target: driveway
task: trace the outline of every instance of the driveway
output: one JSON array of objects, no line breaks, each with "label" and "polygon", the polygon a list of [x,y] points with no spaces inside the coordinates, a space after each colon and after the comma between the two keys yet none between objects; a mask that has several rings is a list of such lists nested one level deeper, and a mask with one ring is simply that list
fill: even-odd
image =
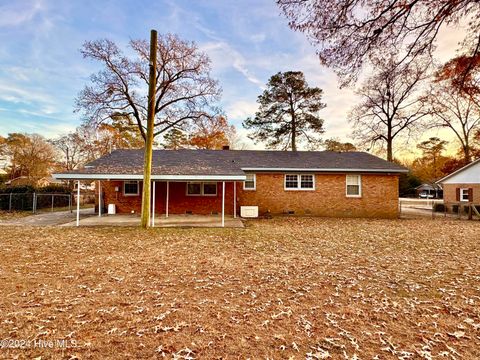
[{"label": "driveway", "polygon": [[[57,212],[53,212],[41,213],[29,216],[8,220],[0,220],[0,225],[21,226],[50,226],[59,225],[71,222],[76,219],[76,211],[71,212],[69,211],[59,211]],[[89,208],[87,209],[80,209],[80,215],[81,219],[95,215],[94,214],[94,208]]]}]

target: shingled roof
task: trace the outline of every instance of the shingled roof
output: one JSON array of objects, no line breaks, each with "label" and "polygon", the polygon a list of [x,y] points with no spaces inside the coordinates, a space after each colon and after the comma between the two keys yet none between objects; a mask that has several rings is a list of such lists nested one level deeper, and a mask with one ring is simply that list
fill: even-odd
[{"label": "shingled roof", "polygon": [[[188,150],[153,150],[152,176],[175,176],[179,175],[188,176],[219,176],[244,177],[246,171],[305,171],[328,172],[367,172],[398,173],[408,171],[403,167],[364,152],[345,152],[341,153],[328,151],[295,151],[231,150]],[[92,178],[96,175],[111,176],[111,178],[119,178],[123,175],[142,176],[143,172],[143,149],[114,150],[115,151],[88,164],[84,168],[61,174],[54,174],[55,177],[64,179],[85,178]]]}]

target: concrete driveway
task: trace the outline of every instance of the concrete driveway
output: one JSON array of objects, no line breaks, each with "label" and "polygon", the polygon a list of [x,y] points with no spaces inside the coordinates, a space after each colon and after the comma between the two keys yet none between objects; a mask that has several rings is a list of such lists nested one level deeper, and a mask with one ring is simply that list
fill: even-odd
[{"label": "concrete driveway", "polygon": [[[59,225],[75,221],[76,217],[76,211],[71,212],[69,211],[60,211],[56,212],[49,212],[36,214],[24,217],[17,218],[9,220],[0,220],[0,225],[21,226],[52,226]],[[93,207],[86,209],[80,209],[80,218],[83,219],[95,215]]]}]

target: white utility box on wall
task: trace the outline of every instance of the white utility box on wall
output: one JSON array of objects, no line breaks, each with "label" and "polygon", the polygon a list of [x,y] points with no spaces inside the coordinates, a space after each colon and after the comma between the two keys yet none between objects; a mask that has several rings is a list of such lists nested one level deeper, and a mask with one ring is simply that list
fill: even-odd
[{"label": "white utility box on wall", "polygon": [[241,206],[240,209],[240,213],[241,217],[248,218],[254,218],[258,217],[258,206]]},{"label": "white utility box on wall", "polygon": [[116,208],[115,204],[108,204],[108,214],[111,215],[115,215],[116,213]]}]

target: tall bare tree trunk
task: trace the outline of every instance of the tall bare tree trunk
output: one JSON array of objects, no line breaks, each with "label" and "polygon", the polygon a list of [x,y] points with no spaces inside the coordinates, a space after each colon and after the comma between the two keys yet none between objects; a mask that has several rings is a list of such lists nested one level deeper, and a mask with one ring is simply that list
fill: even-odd
[{"label": "tall bare tree trunk", "polygon": [[392,128],[392,124],[393,120],[389,119],[387,122],[387,161],[393,162],[393,145]]},{"label": "tall bare tree trunk", "polygon": [[144,163],[143,188],[142,199],[141,228],[146,228],[150,226],[151,178],[152,156],[154,126],[155,108],[156,75],[157,41],[157,30],[151,30],[150,49],[150,60],[149,83],[148,105],[147,122],[147,129],[145,146]]}]

